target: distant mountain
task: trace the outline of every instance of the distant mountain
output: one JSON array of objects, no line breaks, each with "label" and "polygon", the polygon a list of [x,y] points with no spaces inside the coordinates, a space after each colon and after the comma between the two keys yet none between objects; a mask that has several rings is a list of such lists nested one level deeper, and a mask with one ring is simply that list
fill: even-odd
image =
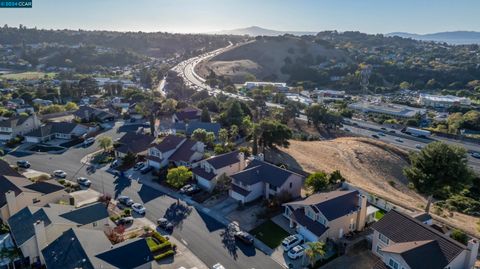
[{"label": "distant mountain", "polygon": [[292,31],[280,31],[262,28],[257,26],[251,26],[251,27],[229,30],[223,30],[215,32],[211,32],[208,34],[230,35],[237,35],[260,36],[278,36],[286,34],[297,35],[295,36],[308,35],[315,35],[318,33],[316,32]]},{"label": "distant mountain", "polygon": [[386,34],[386,36],[396,36],[413,39],[426,41],[445,42],[450,44],[454,44],[458,45],[463,44],[480,44],[480,32],[470,31],[453,31],[451,32],[442,32],[427,34],[418,34],[401,32],[397,32]]}]

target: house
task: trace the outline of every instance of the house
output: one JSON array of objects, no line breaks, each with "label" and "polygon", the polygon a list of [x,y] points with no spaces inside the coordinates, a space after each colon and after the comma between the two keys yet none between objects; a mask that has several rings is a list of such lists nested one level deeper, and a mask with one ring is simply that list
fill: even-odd
[{"label": "house", "polygon": [[182,133],[189,137],[192,135],[195,130],[199,129],[203,129],[207,132],[213,132],[216,138],[217,136],[218,138],[218,134],[222,126],[218,123],[206,122],[194,121],[192,122],[187,123],[179,122],[174,124],[175,133],[176,132]]},{"label": "house", "polygon": [[125,241],[116,245],[112,245],[103,231],[93,230],[78,228],[71,228],[66,231],[42,250],[43,257],[45,257],[45,265],[47,269],[78,269],[76,268],[89,269],[105,268],[112,269],[120,268],[139,269],[148,269],[152,267],[153,256],[144,238],[139,238]]},{"label": "house", "polygon": [[64,139],[68,140],[81,137],[85,135],[89,132],[89,127],[84,125],[71,122],[50,122],[24,135],[27,142],[34,143],[39,143],[48,141],[54,139]]},{"label": "house", "polygon": [[469,240],[467,245],[462,244],[416,219],[408,215],[395,210],[391,210],[381,219],[372,225],[373,232],[372,239],[372,252],[381,259],[374,266],[375,269],[400,268],[420,269],[425,268],[472,269],[478,253],[479,244],[477,239],[473,239]]},{"label": "house", "polygon": [[175,123],[179,123],[177,122],[184,123],[196,121],[199,121],[201,117],[201,110],[192,107],[188,107],[174,113],[172,117],[172,122]]},{"label": "house", "polygon": [[283,192],[288,193],[292,198],[296,198],[300,196],[302,184],[304,177],[294,172],[287,170],[266,162],[261,159],[252,159],[245,169],[237,173],[231,174],[232,182],[232,187],[229,193],[230,197],[243,203],[247,203],[255,200],[261,197],[268,199]]},{"label": "house", "polygon": [[37,118],[36,113],[28,116],[16,116],[0,121],[0,140],[9,140],[19,135],[23,135],[39,127],[41,124],[40,120]]},{"label": "house", "polygon": [[244,153],[237,151],[233,151],[231,152],[211,157],[207,159],[201,161],[193,165],[194,167],[192,170],[194,176],[199,186],[209,191],[212,191],[216,184],[218,177],[222,175],[230,176],[235,173],[239,172],[245,168],[245,160]]},{"label": "house", "polygon": [[324,241],[328,238],[335,241],[341,238],[348,232],[363,230],[365,226],[367,209],[367,198],[359,193],[357,190],[337,190],[335,191],[320,193],[316,193],[302,200],[292,202],[284,204],[285,210],[283,215],[289,220],[290,227],[296,229],[298,233],[303,235],[309,241]]},{"label": "house", "polygon": [[18,114],[25,113],[29,114],[33,114],[34,112],[34,108],[32,106],[28,105],[20,105],[15,108],[15,112]]},{"label": "house", "polygon": [[130,152],[136,155],[143,154],[141,155],[146,155],[148,150],[151,146],[155,139],[155,136],[147,135],[142,133],[134,132],[128,132],[119,139],[117,143],[120,145],[115,148],[115,154],[117,158],[122,158],[129,152]]},{"label": "house", "polygon": [[181,136],[169,135],[164,138],[161,142],[152,144],[148,151],[146,158],[148,161],[148,165],[158,169],[160,169],[166,166],[170,163],[173,163],[178,166],[182,165],[190,167],[193,163],[202,159],[204,155],[205,145],[201,142],[191,140]]},{"label": "house", "polygon": [[60,236],[69,229],[79,227],[102,231],[106,226],[113,225],[110,220],[105,204],[101,203],[95,203],[90,205],[78,208],[69,205],[49,204],[43,207],[35,206],[30,206],[26,207],[15,214],[8,219],[8,224],[10,227],[13,238],[17,245],[21,250],[24,257],[28,257],[31,263],[37,263],[44,264],[44,258],[41,254],[41,250]]},{"label": "house", "polygon": [[115,117],[115,115],[111,112],[92,107],[88,106],[81,106],[78,110],[73,113],[74,117],[79,120],[83,122],[85,122],[98,121],[103,123],[108,122],[114,121]]},{"label": "house", "polygon": [[0,159],[0,217],[3,222],[7,221],[9,217],[26,207],[32,205],[42,206],[54,202],[61,200],[68,200],[70,196],[65,192],[64,187],[53,180],[41,181],[35,183],[29,180],[20,174],[6,162]]}]

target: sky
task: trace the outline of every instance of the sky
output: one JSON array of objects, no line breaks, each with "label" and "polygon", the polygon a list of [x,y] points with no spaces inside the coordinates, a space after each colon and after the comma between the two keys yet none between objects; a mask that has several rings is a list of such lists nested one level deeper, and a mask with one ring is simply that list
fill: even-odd
[{"label": "sky", "polygon": [[14,9],[0,8],[0,25],[16,26],[21,25],[46,29],[75,29],[94,30],[139,31],[149,32],[160,31],[186,33],[214,31],[248,27],[253,25],[275,30],[318,31],[327,30],[348,31],[352,30],[368,33],[388,33],[392,32],[429,33],[461,30],[480,31],[480,18],[478,14],[480,7],[480,1],[476,0],[33,0],[33,9],[22,8]]}]

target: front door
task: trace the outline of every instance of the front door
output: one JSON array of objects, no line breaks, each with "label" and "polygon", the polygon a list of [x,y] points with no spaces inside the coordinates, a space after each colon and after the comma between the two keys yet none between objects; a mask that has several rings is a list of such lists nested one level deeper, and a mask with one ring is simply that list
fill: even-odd
[{"label": "front door", "polygon": [[343,229],[342,227],[339,231],[339,238],[342,238],[343,236]]}]

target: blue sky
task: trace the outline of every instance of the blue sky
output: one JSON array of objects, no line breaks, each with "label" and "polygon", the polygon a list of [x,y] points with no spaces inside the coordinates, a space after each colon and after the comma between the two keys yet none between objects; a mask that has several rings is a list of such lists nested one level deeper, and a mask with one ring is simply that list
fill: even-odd
[{"label": "blue sky", "polygon": [[255,25],[276,30],[291,30],[308,31],[337,30],[341,31],[354,30],[369,33],[410,32],[419,33],[428,33],[444,31],[467,30],[480,31],[480,21],[478,13],[480,9],[480,1],[476,0],[33,0],[33,9],[0,9],[0,25],[17,26],[21,24],[31,27],[59,29],[95,29],[125,31],[203,32],[239,28]]}]

